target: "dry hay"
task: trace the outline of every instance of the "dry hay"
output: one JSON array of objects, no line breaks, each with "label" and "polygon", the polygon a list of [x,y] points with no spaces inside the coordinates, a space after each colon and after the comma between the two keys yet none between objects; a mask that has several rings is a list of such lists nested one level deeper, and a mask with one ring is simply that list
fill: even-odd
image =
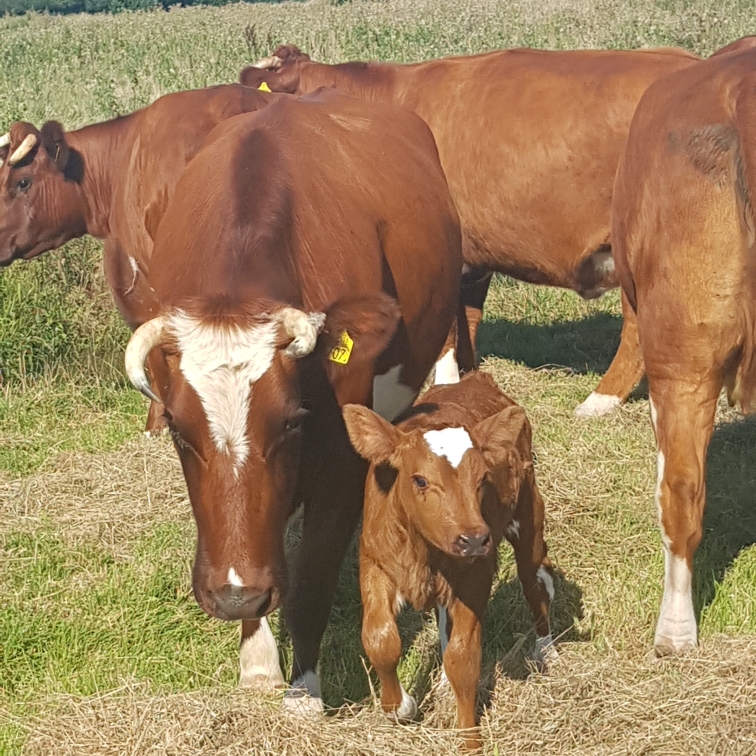
[{"label": "dry hay", "polygon": [[[721,636],[707,640],[698,651],[683,659],[632,658],[581,644],[565,644],[550,676],[534,675],[525,682],[502,677],[496,684],[490,708],[483,717],[484,753],[589,756],[628,754],[634,756],[745,756],[756,752],[756,639],[728,639]],[[122,690],[89,699],[51,699],[46,706],[48,713],[23,724],[29,735],[23,752],[29,756],[127,756],[165,756],[267,754],[378,756],[389,754],[421,756],[457,753],[455,733],[448,730],[453,709],[449,693],[432,692],[424,703],[425,723],[401,727],[390,723],[373,707],[344,707],[326,718],[298,719],[281,713],[275,700],[256,697],[249,692],[216,690],[168,696],[150,695],[143,686],[128,686]]]}]

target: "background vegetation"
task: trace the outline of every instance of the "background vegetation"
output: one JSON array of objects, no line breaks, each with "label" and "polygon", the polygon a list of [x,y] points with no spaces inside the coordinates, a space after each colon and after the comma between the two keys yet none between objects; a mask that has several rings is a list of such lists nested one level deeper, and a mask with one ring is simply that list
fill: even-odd
[{"label": "background vegetation", "polygon": [[[167,440],[140,438],[147,405],[124,383],[121,366],[127,331],[115,312],[101,272],[101,244],[86,237],[31,263],[16,263],[0,276],[0,753],[83,753],[191,753],[282,752],[291,741],[300,753],[325,752],[308,727],[287,729],[273,708],[234,695],[237,629],[202,616],[191,595],[190,578],[194,531],[180,473]],[[756,523],[752,500],[755,427],[722,409],[711,450],[706,538],[697,562],[697,600],[704,644],[695,661],[651,666],[647,656],[660,595],[661,557],[653,507],[654,451],[644,394],[611,418],[580,424],[570,412],[592,389],[618,344],[620,322],[617,294],[587,305],[572,294],[500,280],[490,299],[480,341],[487,368],[528,410],[534,423],[539,477],[548,506],[550,549],[562,571],[554,620],[563,634],[562,663],[550,677],[523,682],[530,627],[507,549],[486,633],[486,666],[494,703],[485,719],[493,742],[500,737],[515,752],[551,753],[745,753],[756,726],[735,702],[755,693],[744,642],[756,631]],[[55,18],[36,14],[0,19],[0,129],[21,118],[39,124],[53,117],[71,128],[131,111],[167,92],[235,80],[241,67],[287,41],[328,63],[353,58],[407,61],[521,45],[547,48],[680,46],[704,55],[756,28],[753,0],[439,0],[333,3],[317,0],[307,3],[263,4]],[[371,688],[361,660],[354,564],[345,571],[322,662],[327,703],[370,701]],[[425,728],[384,735],[376,719],[355,730],[331,728],[330,753],[379,753],[381,744],[430,743],[441,753],[448,743]],[[424,696],[437,664],[432,623],[407,616],[403,623],[409,651],[401,671],[407,685]],[[432,694],[424,709],[427,724],[448,726],[448,712]],[[736,738],[724,710],[737,712],[741,738]],[[263,727],[247,728],[243,713],[254,710]],[[538,722],[528,721],[529,706],[538,708]],[[732,637],[726,646],[715,637],[724,631]],[[268,745],[253,739],[272,731]]]}]

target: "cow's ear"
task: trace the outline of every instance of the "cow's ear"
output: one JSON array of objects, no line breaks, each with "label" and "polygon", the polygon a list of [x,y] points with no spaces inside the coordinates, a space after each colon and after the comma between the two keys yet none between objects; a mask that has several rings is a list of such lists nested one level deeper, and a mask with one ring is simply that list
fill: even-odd
[{"label": "cow's ear", "polygon": [[239,76],[239,83],[251,88],[280,93],[297,94],[299,85],[299,73],[295,66],[279,71],[272,71],[251,66],[243,69]]},{"label": "cow's ear", "polygon": [[61,172],[65,172],[66,168],[69,163],[71,152],[68,144],[66,140],[65,132],[61,124],[56,121],[49,121],[43,124],[40,133],[42,145],[48,154],[50,159]]},{"label": "cow's ear", "polygon": [[377,465],[389,462],[393,456],[401,439],[402,432],[376,413],[364,406],[355,404],[348,404],[341,408],[350,440],[356,451],[366,460]]},{"label": "cow's ear", "polygon": [[392,297],[382,292],[373,294],[346,297],[338,300],[328,308],[324,325],[316,350],[320,357],[326,361],[328,367],[343,369],[344,368],[364,367],[374,361],[388,345],[396,331],[401,317],[401,311],[397,301]]}]

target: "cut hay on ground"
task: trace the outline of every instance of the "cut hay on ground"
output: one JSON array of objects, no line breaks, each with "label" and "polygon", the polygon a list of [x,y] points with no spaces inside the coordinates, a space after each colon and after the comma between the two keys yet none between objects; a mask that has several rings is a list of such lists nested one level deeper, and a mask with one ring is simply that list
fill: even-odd
[{"label": "cut hay on ground", "polygon": [[[561,656],[549,676],[536,675],[524,682],[503,678],[496,683],[492,707],[482,721],[486,754],[532,754],[560,756],[648,755],[663,756],[744,756],[756,753],[756,639],[729,639],[718,637],[707,640],[700,649],[686,659],[629,659],[611,652],[600,653],[580,644],[563,645]],[[425,701],[426,723],[407,726],[392,725],[373,708],[343,708],[326,718],[301,719],[281,714],[276,701],[262,699],[243,691],[215,691],[167,696],[149,696],[143,687],[136,686],[86,700],[71,698],[50,700],[49,714],[24,724],[29,733],[24,752],[30,756],[169,756],[266,754],[327,756],[421,756],[457,753],[454,733],[437,729],[448,726],[452,707],[447,691],[442,701]]]}]

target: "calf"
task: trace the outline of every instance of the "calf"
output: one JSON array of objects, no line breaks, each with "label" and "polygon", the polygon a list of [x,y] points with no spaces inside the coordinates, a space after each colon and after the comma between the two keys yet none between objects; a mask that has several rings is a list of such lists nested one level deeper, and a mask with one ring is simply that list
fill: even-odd
[{"label": "calf", "polygon": [[[358,453],[371,463],[365,490],[364,524],[360,544],[360,582],[364,610],[362,638],[366,652],[382,683],[382,709],[407,720],[416,714],[416,702],[403,690],[396,673],[402,646],[394,617],[406,601],[419,611],[439,605],[443,664],[457,701],[458,725],[462,730],[477,726],[475,706],[481,659],[481,627],[497,563],[497,548],[504,535],[514,547],[518,573],[536,624],[536,659],[543,660],[552,649],[548,611],[554,593],[551,567],[543,537],[544,509],[533,471],[530,425],[523,409],[501,392],[488,374],[477,372],[466,375],[460,383],[434,387],[426,393],[395,427],[364,406],[346,405],[343,412],[349,436]],[[479,746],[478,734],[473,732],[465,736],[468,747]]]}]

